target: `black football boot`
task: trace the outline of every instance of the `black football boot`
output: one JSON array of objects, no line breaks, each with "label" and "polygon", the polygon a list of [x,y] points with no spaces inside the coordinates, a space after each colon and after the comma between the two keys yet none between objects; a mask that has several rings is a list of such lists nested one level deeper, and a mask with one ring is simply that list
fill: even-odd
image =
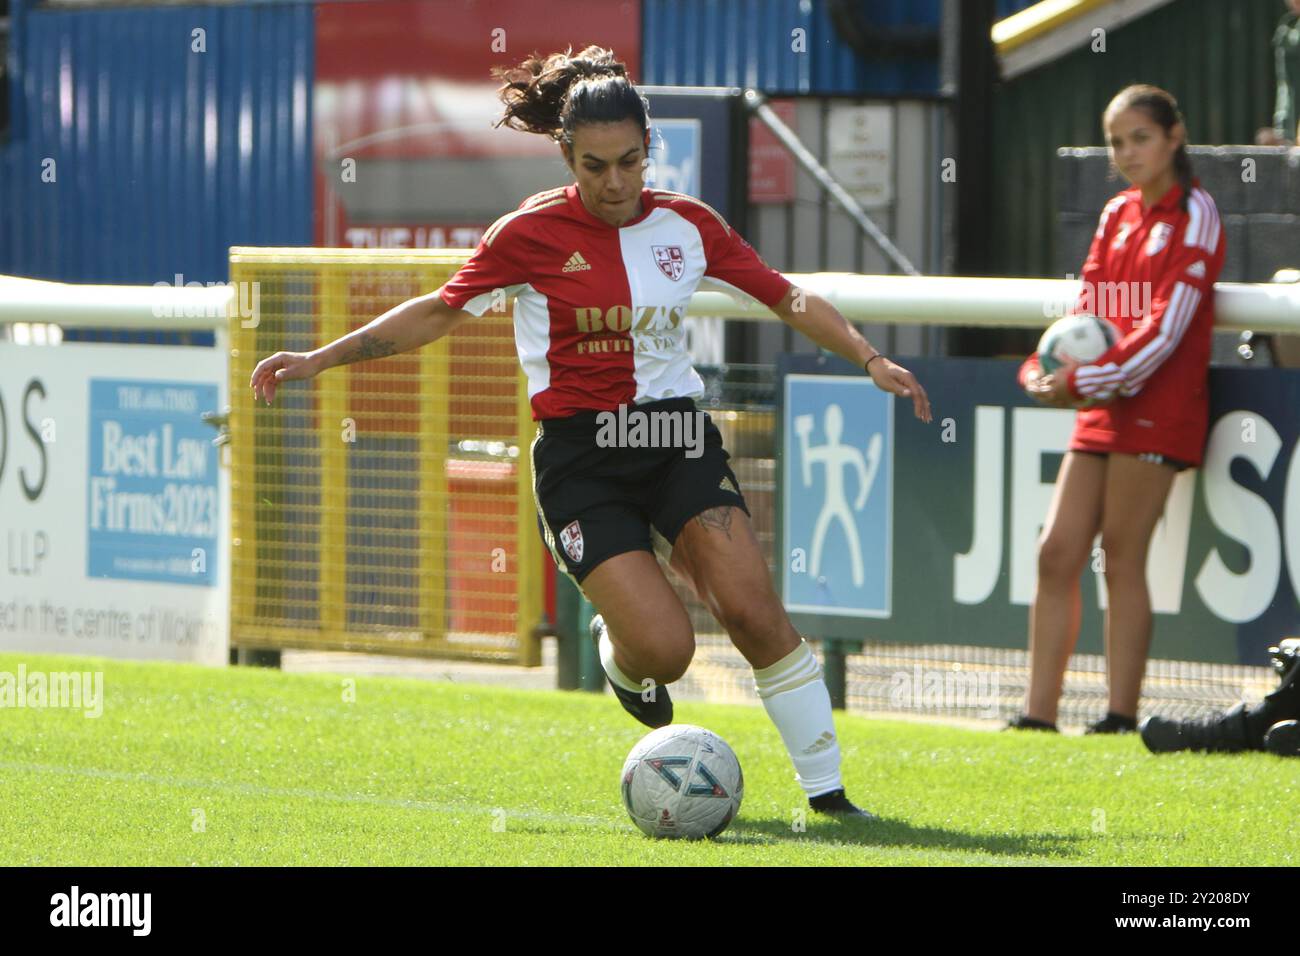
[{"label": "black football boot", "polygon": [[[649,727],[657,728],[669,725],[673,722],[673,705],[666,687],[657,684],[651,688],[650,700],[645,700],[643,692],[630,691],[618,686],[606,676],[609,684],[625,710],[639,721]],[[592,619],[590,625],[590,635],[599,657],[599,646],[600,638],[606,627],[602,615],[596,614]]]},{"label": "black football boot", "polygon": [[856,806],[846,797],[845,789],[841,788],[809,799],[810,808],[817,812],[840,819],[848,820],[873,821],[879,819],[875,815]]}]

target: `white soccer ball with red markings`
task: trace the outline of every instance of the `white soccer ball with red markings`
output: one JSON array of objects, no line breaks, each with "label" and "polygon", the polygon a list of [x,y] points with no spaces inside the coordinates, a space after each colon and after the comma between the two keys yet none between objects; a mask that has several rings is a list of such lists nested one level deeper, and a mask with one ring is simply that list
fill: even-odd
[{"label": "white soccer ball with red markings", "polygon": [[739,811],[743,795],[743,774],[737,756],[721,737],[699,726],[677,724],[654,730],[635,745],[627,757],[621,777],[622,800],[633,821],[648,837],[698,839],[716,837],[729,825]]},{"label": "white soccer ball with red markings", "polygon": [[1037,351],[1039,364],[1045,374],[1051,374],[1068,362],[1080,364],[1090,364],[1121,339],[1119,329],[1111,322],[1086,313],[1064,316],[1047,328],[1040,339]]}]

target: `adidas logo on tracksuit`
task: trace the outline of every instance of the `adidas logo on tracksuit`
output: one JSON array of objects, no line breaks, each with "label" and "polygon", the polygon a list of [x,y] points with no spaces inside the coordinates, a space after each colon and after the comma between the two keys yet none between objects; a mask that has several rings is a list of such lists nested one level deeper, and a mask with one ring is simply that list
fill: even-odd
[{"label": "adidas logo on tracksuit", "polygon": [[569,258],[562,271],[566,273],[588,270],[592,268],[590,264],[585,261],[580,252],[575,251]]}]

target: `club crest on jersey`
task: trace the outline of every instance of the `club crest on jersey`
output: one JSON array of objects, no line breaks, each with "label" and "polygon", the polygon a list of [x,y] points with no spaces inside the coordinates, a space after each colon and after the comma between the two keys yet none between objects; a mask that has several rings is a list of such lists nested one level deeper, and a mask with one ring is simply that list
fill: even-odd
[{"label": "club crest on jersey", "polygon": [[583,538],[579,523],[575,520],[561,530],[559,537],[561,543],[567,555],[575,562],[581,562],[584,553]]},{"label": "club crest on jersey", "polygon": [[1173,231],[1172,225],[1165,222],[1158,222],[1153,226],[1144,251],[1146,256],[1150,257],[1156,255],[1166,246],[1167,242]]},{"label": "club crest on jersey", "polygon": [[653,246],[652,249],[656,262],[663,273],[669,278],[675,281],[679,280],[684,273],[684,257],[680,246]]}]

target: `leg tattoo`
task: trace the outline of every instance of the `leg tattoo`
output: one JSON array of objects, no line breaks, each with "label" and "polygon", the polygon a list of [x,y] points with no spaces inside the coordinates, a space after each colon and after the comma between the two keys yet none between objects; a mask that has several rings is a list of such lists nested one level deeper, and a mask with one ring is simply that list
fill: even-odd
[{"label": "leg tattoo", "polygon": [[697,522],[707,530],[714,529],[720,530],[731,540],[730,530],[733,516],[733,506],[719,506],[704,511],[696,517]]}]

